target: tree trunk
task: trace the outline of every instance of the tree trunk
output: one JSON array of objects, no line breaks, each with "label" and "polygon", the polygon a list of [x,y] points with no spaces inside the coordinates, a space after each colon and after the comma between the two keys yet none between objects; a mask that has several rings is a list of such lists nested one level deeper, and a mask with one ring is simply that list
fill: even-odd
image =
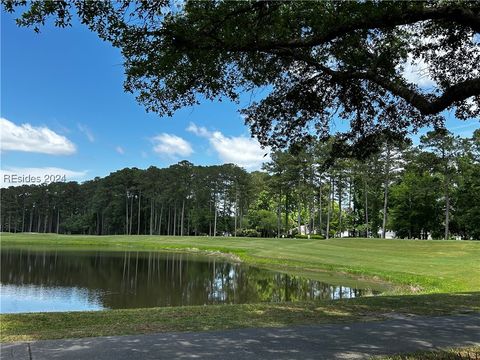
[{"label": "tree trunk", "polygon": [[161,229],[163,217],[163,206],[162,204],[159,217],[158,226],[158,234],[161,235]]},{"label": "tree trunk", "polygon": [[281,228],[281,192],[280,190],[279,196],[277,210],[277,237],[280,238]]},{"label": "tree trunk", "polygon": [[22,215],[22,232],[24,232],[25,218],[25,206],[23,206]]},{"label": "tree trunk", "polygon": [[150,202],[150,225],[149,234],[152,235],[153,235],[154,221],[154,199],[152,198]]},{"label": "tree trunk", "polygon": [[278,197],[277,217],[277,237],[280,238],[280,233],[282,230],[282,190],[280,190],[280,193]]},{"label": "tree trunk", "polygon": [[236,187],[235,201],[234,218],[234,235],[236,238],[237,234],[237,226],[238,208],[239,199],[238,192],[238,187]]},{"label": "tree trunk", "polygon": [[156,205],[156,201],[154,199],[153,202],[153,233],[156,234],[157,234],[158,224],[158,210]]},{"label": "tree trunk", "polygon": [[384,195],[384,199],[383,214],[382,233],[382,238],[385,239],[386,237],[386,228],[387,216],[388,196],[388,181],[385,181],[384,188],[385,186]]},{"label": "tree trunk", "polygon": [[33,221],[34,209],[33,209],[31,210],[30,211],[30,215],[29,228],[29,232],[32,232],[33,226]]},{"label": "tree trunk", "polygon": [[384,202],[383,213],[382,234],[382,238],[385,239],[386,237],[387,212],[388,206],[388,190],[389,184],[390,162],[390,147],[387,145],[386,161],[385,166],[385,172],[384,193]]},{"label": "tree trunk", "polygon": [[216,198],[216,194],[214,194],[214,213],[215,211],[214,216],[214,232],[213,236],[215,237],[217,232],[217,213]]},{"label": "tree trunk", "polygon": [[288,193],[286,193],[285,196],[285,230],[288,236],[289,228],[289,223],[288,218],[289,214],[288,205]]},{"label": "tree trunk", "polygon": [[238,202],[237,200],[235,204],[234,215],[234,237],[237,237],[237,222],[238,206]]},{"label": "tree trunk", "polygon": [[167,229],[167,235],[170,235],[171,234],[170,229],[171,231],[171,208],[170,204],[168,208],[168,212]]},{"label": "tree trunk", "polygon": [[181,218],[181,222],[180,235],[183,236],[184,234],[184,212],[185,200],[183,200],[182,203]]},{"label": "tree trunk", "polygon": [[210,198],[209,207],[209,236],[212,236],[212,223],[211,219],[212,207],[212,202]]},{"label": "tree trunk", "polygon": [[338,198],[339,208],[339,237],[342,238],[342,185],[341,179],[339,179],[338,192],[339,200]]},{"label": "tree trunk", "polygon": [[330,235],[330,227],[331,207],[331,198],[333,191],[333,179],[330,179],[329,189],[327,207],[327,215],[326,234],[326,239],[329,239]]},{"label": "tree trunk", "polygon": [[242,230],[243,230],[243,225],[242,227],[243,219],[243,212],[242,205],[240,205],[239,212],[239,229]]},{"label": "tree trunk", "polygon": [[312,210],[312,214],[311,219],[312,225],[311,229],[313,234],[317,233],[316,232],[315,215],[315,201],[313,204]]},{"label": "tree trunk", "polygon": [[51,216],[49,216],[48,223],[48,233],[53,233],[53,229],[54,217],[55,208],[54,208],[51,214]]},{"label": "tree trunk", "polygon": [[[192,224],[194,227],[194,236],[197,236],[198,234],[198,220],[193,224]],[[195,209],[194,213],[197,214],[198,214],[198,201],[196,201],[195,204]]]},{"label": "tree trunk", "polygon": [[312,222],[312,208],[313,208],[311,204],[310,205],[308,211],[309,211],[309,215],[308,228],[308,234],[311,234],[312,232],[312,227],[313,229]]},{"label": "tree trunk", "polygon": [[449,239],[449,216],[450,200],[448,188],[448,182],[446,182],[446,186],[445,193],[446,201],[445,220],[445,233],[444,237],[446,241],[447,240]]},{"label": "tree trunk", "polygon": [[138,203],[138,210],[137,227],[137,235],[140,235],[140,231],[141,215],[141,191],[139,192]]},{"label": "tree trunk", "polygon": [[368,209],[368,196],[367,183],[365,178],[364,182],[365,194],[365,220],[366,236],[368,239],[369,235],[369,228]]},{"label": "tree trunk", "polygon": [[177,209],[176,207],[177,205],[176,200],[174,204],[173,221],[173,236],[176,236],[177,232],[177,211],[176,213]]},{"label": "tree trunk", "polygon": [[444,164],[445,194],[445,200],[446,204],[445,215],[445,233],[444,237],[447,241],[449,237],[449,217],[450,205],[449,188],[449,184],[448,163],[448,159],[446,155],[445,151],[442,151],[442,156],[444,159]]},{"label": "tree trunk", "polygon": [[59,232],[59,228],[60,212],[58,208],[57,210],[57,218],[56,231],[57,235]]},{"label": "tree trunk", "polygon": [[[348,211],[354,214],[356,214],[355,203],[353,200],[353,195],[354,197],[352,190],[353,185],[353,181],[351,177],[349,177],[349,202]],[[355,217],[351,217],[352,221],[352,228],[351,226],[349,231],[349,229],[347,229],[349,235],[347,236],[350,236],[350,230],[353,232],[353,236],[356,237],[356,224]]]},{"label": "tree trunk", "polygon": [[101,227],[100,220],[100,215],[98,211],[96,213],[96,235],[100,235],[100,225]]},{"label": "tree trunk", "polygon": [[129,214],[128,197],[128,190],[126,193],[126,210],[125,227],[125,234],[128,235],[129,231]]},{"label": "tree trunk", "polygon": [[133,204],[134,196],[131,197],[130,208],[130,218],[129,231],[129,235],[133,234],[132,233],[133,219]]},{"label": "tree trunk", "polygon": [[297,218],[298,234],[301,235],[301,205],[300,200],[298,200],[297,205],[297,212],[298,210]]},{"label": "tree trunk", "polygon": [[48,210],[47,210],[44,217],[44,231],[42,232],[47,233],[48,216]]},{"label": "tree trunk", "polygon": [[322,220],[322,184],[320,180],[319,189],[319,234],[323,235]]}]

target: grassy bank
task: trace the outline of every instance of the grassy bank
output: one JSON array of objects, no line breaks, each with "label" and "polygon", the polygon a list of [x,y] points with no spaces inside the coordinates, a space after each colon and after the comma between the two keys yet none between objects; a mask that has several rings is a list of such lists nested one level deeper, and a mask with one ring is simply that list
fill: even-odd
[{"label": "grassy bank", "polygon": [[151,333],[173,331],[194,331],[217,330],[251,327],[279,327],[295,325],[381,320],[402,314],[415,315],[438,315],[474,311],[480,311],[480,292],[460,294],[435,294],[362,298],[347,300],[300,303],[227,305],[195,306],[137,309],[112,310],[93,312],[79,312],[10,314],[0,315],[0,340],[3,342],[116,335]]},{"label": "grassy bank", "polygon": [[[436,315],[475,311],[480,311],[480,242],[468,241],[420,241],[365,239],[304,240],[282,239],[211,238],[140,236],[66,236],[46,234],[2,234],[2,247],[49,248],[59,250],[163,250],[208,251],[217,256],[222,253],[250,264],[292,272],[332,283],[340,282],[347,286],[349,282],[369,281],[383,287],[382,281],[389,281],[393,286],[382,296],[348,300],[299,303],[203,306],[117,310],[93,312],[47,313],[0,315],[0,341],[11,341],[129,334],[169,331],[194,331],[251,327],[265,327],[355,321],[366,321],[383,319],[398,314]],[[417,295],[405,295],[413,291]]]}]

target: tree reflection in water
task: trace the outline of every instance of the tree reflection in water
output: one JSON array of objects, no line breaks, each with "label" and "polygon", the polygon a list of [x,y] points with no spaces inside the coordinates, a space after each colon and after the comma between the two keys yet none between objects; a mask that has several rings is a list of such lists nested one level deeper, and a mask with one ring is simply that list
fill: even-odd
[{"label": "tree reflection in water", "polygon": [[[91,309],[98,309],[100,303],[101,307],[109,309],[235,303],[298,301],[317,299],[328,299],[349,298],[372,294],[372,290],[358,289],[333,285],[305,278],[229,262],[217,258],[181,253],[157,252],[92,252],[36,251],[12,249],[2,249],[1,258],[1,282],[9,291],[8,301],[15,301],[15,292],[24,297],[26,292],[41,288],[46,289],[61,297],[66,288],[81,290],[74,293],[95,300],[96,305]],[[67,308],[72,296],[66,295],[64,300]],[[2,308],[8,307],[2,304]]]}]

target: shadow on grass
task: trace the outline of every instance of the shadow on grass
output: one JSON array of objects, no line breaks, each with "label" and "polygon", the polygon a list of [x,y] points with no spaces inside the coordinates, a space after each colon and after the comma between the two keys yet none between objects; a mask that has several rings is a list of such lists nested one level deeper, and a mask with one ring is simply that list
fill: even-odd
[{"label": "shadow on grass", "polygon": [[205,332],[164,333],[157,334],[63,340],[43,341],[27,344],[3,345],[3,351],[20,353],[28,345],[34,359],[116,359],[120,360],[193,358],[210,359],[249,359],[253,358],[270,359],[357,359],[402,352],[429,351],[441,348],[480,346],[480,313],[468,315],[462,315],[431,317],[413,317],[401,319],[392,319],[380,322],[360,322],[349,324],[330,324],[281,328],[242,329]]},{"label": "shadow on grass", "polygon": [[402,319],[419,315],[436,315],[480,313],[480,291],[470,293],[407,295],[369,297],[345,300],[297,303],[271,303],[232,305],[195,306],[112,310],[91,312],[4,314],[0,316],[1,341],[6,342],[45,339],[74,338],[114,335],[142,334],[168,332],[219,330],[247,328],[264,328],[335,323],[349,323],[391,319]]}]

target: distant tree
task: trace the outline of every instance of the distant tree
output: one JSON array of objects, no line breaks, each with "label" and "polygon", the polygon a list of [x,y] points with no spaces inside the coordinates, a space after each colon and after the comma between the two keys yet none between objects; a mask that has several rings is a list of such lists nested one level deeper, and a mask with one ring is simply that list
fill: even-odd
[{"label": "distant tree", "polygon": [[453,230],[464,239],[480,239],[480,129],[477,129],[471,138],[465,139],[461,142],[460,146],[461,152],[456,158],[456,185],[453,189],[453,196],[455,200],[455,215],[453,219]]},{"label": "distant tree", "polygon": [[253,210],[249,212],[248,220],[250,228],[254,228],[260,233],[262,237],[271,237],[276,234],[277,222],[277,218],[276,214],[272,211],[266,210]]},{"label": "distant tree", "polygon": [[391,189],[391,217],[389,222],[390,226],[396,233],[398,237],[425,239],[431,234],[434,238],[440,233],[439,229],[441,226],[441,179],[432,171],[431,158],[428,154],[416,150],[408,154],[409,160],[397,183],[394,184]]},{"label": "distant tree", "polygon": [[449,230],[451,206],[450,202],[451,198],[450,194],[455,170],[454,164],[454,160],[457,156],[458,150],[457,139],[447,129],[439,128],[429,132],[425,135],[421,137],[421,146],[422,148],[432,152],[435,156],[433,160],[435,165],[437,165],[437,170],[442,174],[443,180],[443,191],[445,202],[445,225],[444,238],[449,239]]},{"label": "distant tree", "polygon": [[277,200],[277,232],[280,233],[280,231],[282,220],[282,208],[284,212],[284,222],[283,227],[286,233],[290,230],[290,215],[293,210],[294,204],[294,191],[298,183],[298,172],[296,166],[296,161],[295,156],[287,151],[277,151],[271,154],[271,161],[264,164],[263,169],[267,171],[271,176],[269,182],[270,190],[271,192]]},{"label": "distant tree", "polygon": [[386,237],[387,222],[388,214],[388,202],[389,188],[392,181],[397,175],[403,164],[403,151],[407,144],[403,142],[392,142],[389,138],[385,138],[379,157],[382,168],[383,186],[383,196],[384,202],[383,207],[382,238]]}]

